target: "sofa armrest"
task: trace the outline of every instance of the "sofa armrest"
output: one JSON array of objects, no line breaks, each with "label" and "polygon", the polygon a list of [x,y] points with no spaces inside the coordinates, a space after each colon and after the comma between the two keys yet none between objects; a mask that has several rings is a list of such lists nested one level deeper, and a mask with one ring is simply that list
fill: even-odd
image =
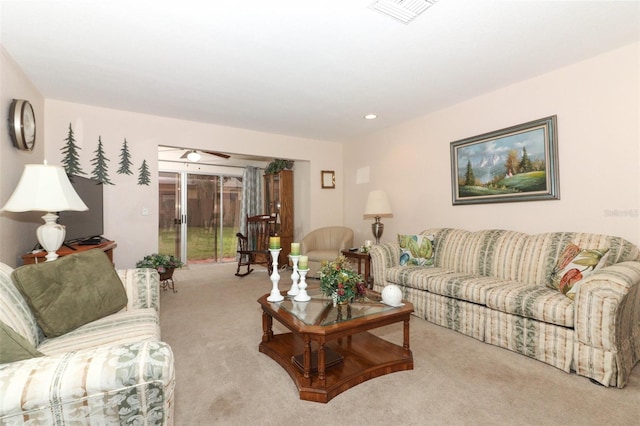
[{"label": "sofa armrest", "polygon": [[400,248],[397,242],[384,243],[386,244],[375,245],[371,247],[370,252],[372,273],[374,280],[374,290],[379,291],[388,284],[385,279],[386,273],[386,269],[399,265],[400,252]]},{"label": "sofa armrest", "polygon": [[147,268],[137,268],[135,269],[129,269],[117,270],[118,275],[122,281],[126,291],[128,299],[126,310],[142,308],[154,308],[159,314],[160,308],[160,284],[158,270]]},{"label": "sofa armrest", "polygon": [[175,377],[173,353],[165,342],[147,341],[120,345],[95,348],[57,355],[34,358],[0,365],[0,416],[0,424],[57,424],[61,423],[130,424],[172,424],[173,417]]},{"label": "sofa armrest", "polygon": [[[588,358],[600,353],[611,353],[616,357],[617,377],[616,381],[619,387],[624,386],[629,372],[640,359],[640,261],[628,261],[609,266],[596,271],[582,282],[575,297],[575,337],[581,352],[576,361],[583,366],[594,364],[594,360]],[[602,379],[608,383],[609,378]]]}]

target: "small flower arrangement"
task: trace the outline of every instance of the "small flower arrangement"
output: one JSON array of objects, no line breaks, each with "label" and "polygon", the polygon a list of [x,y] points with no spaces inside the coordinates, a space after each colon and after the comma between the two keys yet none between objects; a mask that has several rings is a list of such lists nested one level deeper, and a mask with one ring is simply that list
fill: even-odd
[{"label": "small flower arrangement", "polygon": [[355,272],[346,257],[341,255],[335,261],[323,261],[319,272],[321,284],[321,290],[323,294],[332,298],[334,303],[341,303],[348,302],[366,295],[366,287],[362,275]]},{"label": "small flower arrangement", "polygon": [[173,268],[179,268],[183,266],[183,262],[175,256],[171,255],[166,255],[154,253],[146,256],[141,260],[136,263],[136,268],[149,268],[156,269],[160,274],[165,273],[168,269]]}]

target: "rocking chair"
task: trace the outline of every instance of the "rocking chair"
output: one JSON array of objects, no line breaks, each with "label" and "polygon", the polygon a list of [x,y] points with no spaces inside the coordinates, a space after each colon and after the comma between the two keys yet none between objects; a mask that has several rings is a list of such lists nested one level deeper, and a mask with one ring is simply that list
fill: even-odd
[{"label": "rocking chair", "polygon": [[[250,265],[263,265],[267,267],[268,274],[271,275],[273,271],[272,258],[269,249],[269,237],[275,235],[276,223],[276,216],[266,215],[259,215],[255,216],[247,216],[246,221],[246,236],[241,233],[236,234],[238,241],[238,248],[237,252],[239,256],[237,270],[235,275],[242,277],[247,275],[253,271]],[[245,273],[240,273],[240,269],[244,266],[248,267]]]}]

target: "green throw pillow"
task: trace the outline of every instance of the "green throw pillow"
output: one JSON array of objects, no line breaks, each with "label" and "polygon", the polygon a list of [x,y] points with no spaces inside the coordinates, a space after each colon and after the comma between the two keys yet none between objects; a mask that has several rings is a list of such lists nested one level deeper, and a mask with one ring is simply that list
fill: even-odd
[{"label": "green throw pillow", "polygon": [[609,249],[583,249],[575,244],[571,243],[565,249],[561,255],[552,272],[549,287],[558,290],[573,300],[580,285],[582,280],[605,264]]},{"label": "green throw pillow", "polygon": [[54,261],[19,267],[13,271],[12,277],[17,287],[25,298],[45,336],[54,337],[62,335],[83,325],[119,311],[127,305],[127,296],[124,287],[107,255],[102,250],[95,249],[62,257]]},{"label": "green throw pillow", "polygon": [[27,339],[12,329],[12,328],[0,320],[0,364],[13,362],[36,357],[43,356]]},{"label": "green throw pillow", "polygon": [[433,245],[434,239],[434,235],[406,235],[398,234],[398,241],[401,251],[399,265],[405,265],[434,266],[434,249]]}]

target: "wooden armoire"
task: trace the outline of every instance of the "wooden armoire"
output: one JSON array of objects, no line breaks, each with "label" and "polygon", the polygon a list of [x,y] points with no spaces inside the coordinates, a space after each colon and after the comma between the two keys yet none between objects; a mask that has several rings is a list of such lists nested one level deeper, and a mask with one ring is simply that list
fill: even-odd
[{"label": "wooden armoire", "polygon": [[278,222],[276,226],[277,234],[281,239],[281,249],[278,262],[280,266],[288,264],[288,257],[293,240],[294,228],[293,184],[293,170],[283,170],[277,173],[264,174],[264,194],[265,212],[269,214],[278,213]]}]

